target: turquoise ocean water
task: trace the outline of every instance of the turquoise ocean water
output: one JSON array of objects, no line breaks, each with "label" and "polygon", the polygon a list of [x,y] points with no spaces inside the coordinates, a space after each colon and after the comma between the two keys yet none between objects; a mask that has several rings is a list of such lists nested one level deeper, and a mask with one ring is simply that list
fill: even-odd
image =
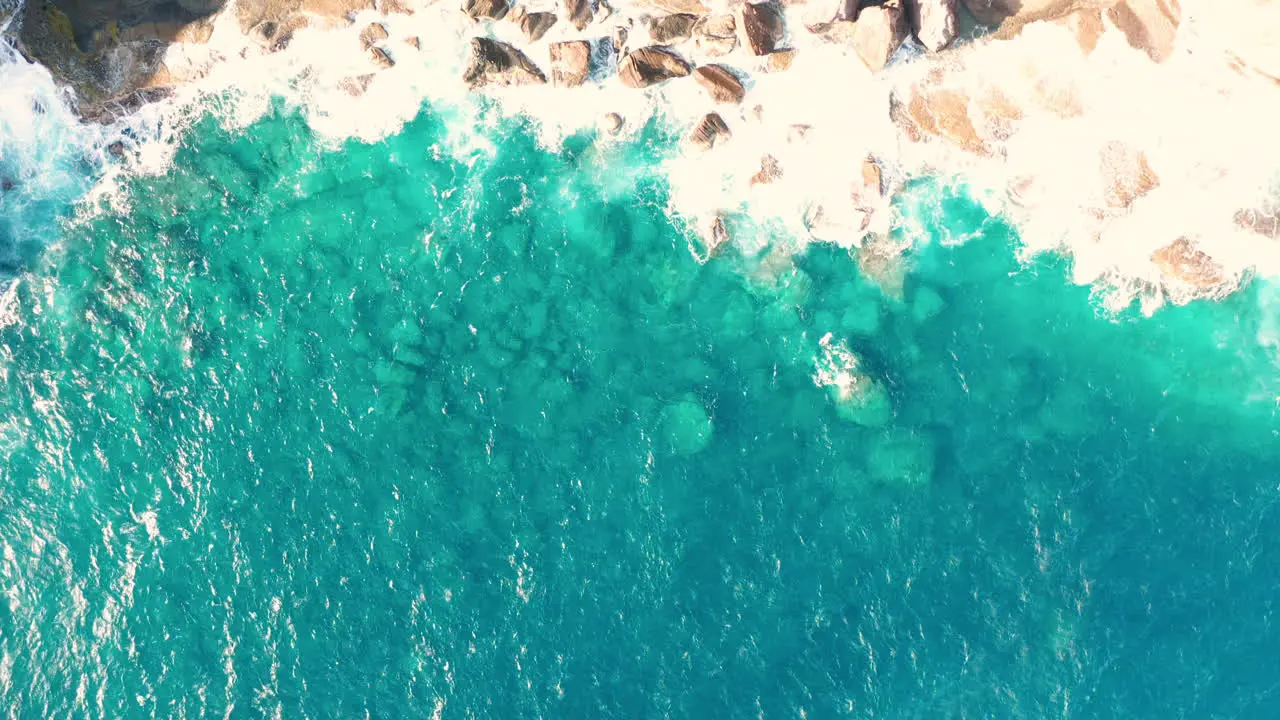
[{"label": "turquoise ocean water", "polygon": [[[1151,317],[1106,314],[1061,260],[1015,261],[1013,231],[954,188],[922,181],[899,202],[934,238],[910,254],[901,300],[887,296],[845,251],[816,245],[791,263],[725,254],[699,265],[669,215],[658,149],[672,145],[657,125],[613,149],[576,136],[555,152],[540,148],[526,126],[506,125],[491,152],[448,153],[449,118],[430,109],[386,142],[321,147],[298,114],[281,108],[234,135],[208,119],[193,129],[166,176],[130,181],[128,210],[78,216],[67,206],[41,250],[15,260],[0,315],[0,698],[8,717],[443,717],[1270,718],[1278,714],[1276,602],[1280,571],[1277,381],[1262,283],[1220,302],[1165,308]],[[813,376],[824,335],[847,345],[889,392],[894,417],[876,429],[847,422]],[[955,247],[939,240],[975,230],[980,237]]]}]

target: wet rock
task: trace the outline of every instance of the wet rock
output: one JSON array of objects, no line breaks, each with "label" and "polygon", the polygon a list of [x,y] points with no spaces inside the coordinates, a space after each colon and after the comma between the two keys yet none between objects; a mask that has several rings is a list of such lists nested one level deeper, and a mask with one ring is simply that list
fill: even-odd
[{"label": "wet rock", "polygon": [[1222,267],[1207,254],[1197,249],[1191,241],[1184,237],[1154,252],[1150,258],[1165,276],[1200,289],[1208,289],[1225,284],[1229,279]]},{"label": "wet rock", "polygon": [[737,24],[733,14],[720,15],[703,17],[695,25],[692,31],[698,49],[707,54],[714,57],[725,55],[733,51],[737,45]]},{"label": "wet rock", "polygon": [[264,21],[254,26],[248,31],[247,35],[249,39],[259,46],[269,51],[279,49],[277,46],[278,41],[282,34],[280,30],[280,25],[273,21]]},{"label": "wet rock", "polygon": [[370,23],[360,33],[359,38],[362,45],[366,49],[370,48],[379,42],[388,39],[389,35],[385,27],[379,23]]},{"label": "wet rock", "polygon": [[557,23],[557,16],[550,12],[534,12],[525,14],[520,21],[521,30],[529,42],[537,42]]},{"label": "wet rock", "polygon": [[719,143],[723,143],[731,138],[732,134],[722,117],[717,113],[708,113],[695,126],[689,137],[689,142],[698,149],[709,150]]},{"label": "wet rock", "polygon": [[569,41],[554,43],[549,46],[551,83],[554,87],[577,87],[582,85],[590,73],[591,65],[591,44],[585,41]]},{"label": "wet rock", "polygon": [[395,63],[385,50],[377,47],[371,47],[368,51],[370,61],[376,66],[383,69],[387,69],[393,67]]},{"label": "wet rock", "polygon": [[624,125],[624,119],[619,113],[607,113],[601,120],[600,126],[602,131],[610,135],[616,136],[620,133]]},{"label": "wet rock", "polygon": [[376,0],[376,8],[378,12],[384,15],[397,14],[409,15],[414,13],[406,0]]},{"label": "wet rock", "polygon": [[1113,142],[1107,144],[1102,150],[1100,158],[1100,170],[1108,183],[1104,191],[1104,202],[1109,208],[1122,209],[1130,207],[1134,201],[1155,189],[1159,184],[1159,178],[1151,168],[1144,153],[1130,148],[1119,142]]},{"label": "wet rock", "polygon": [[472,57],[463,79],[472,90],[487,86],[519,86],[546,83],[545,75],[521,51],[506,43],[485,38],[473,38],[471,49]]},{"label": "wet rock", "polygon": [[786,49],[773,52],[766,56],[762,69],[769,73],[786,71],[791,67],[797,54],[796,49]]},{"label": "wet rock", "polygon": [[952,44],[957,34],[957,0],[906,0],[912,34],[927,51],[937,52]]},{"label": "wet rock", "polygon": [[895,92],[890,99],[890,118],[914,142],[937,139],[976,155],[989,156],[994,151],[991,143],[978,128],[1006,128],[1021,117],[1019,109],[1006,101],[981,97],[974,99],[964,93],[944,86],[941,74],[932,74],[924,81],[911,88],[905,98]]},{"label": "wet rock", "polygon": [[563,6],[566,18],[574,27],[580,31],[584,30],[593,20],[596,8],[594,0],[563,0]]},{"label": "wet rock", "polygon": [[124,156],[125,152],[125,147],[123,142],[119,141],[114,141],[107,146],[108,153],[113,156],[119,158]]},{"label": "wet rock", "polygon": [[465,0],[462,10],[475,21],[485,19],[500,20],[506,16],[511,6],[509,0]]},{"label": "wet rock", "polygon": [[781,167],[778,161],[774,156],[766,154],[762,157],[761,164],[761,168],[750,180],[750,185],[765,184],[769,184],[782,177]]},{"label": "wet rock", "polygon": [[1092,8],[1105,8],[1116,3],[1115,0],[963,0],[965,6],[980,23],[991,26],[1002,26],[1019,25],[1038,20],[1053,20],[1078,10]]},{"label": "wet rock", "polygon": [[404,39],[404,43],[409,46],[416,50],[421,50],[421,44],[420,39],[416,36],[411,36]]},{"label": "wet rock", "polygon": [[757,56],[764,56],[776,50],[785,36],[785,24],[781,4],[775,0],[757,3],[747,3],[741,8],[738,25],[750,50]]},{"label": "wet rock", "polygon": [[805,142],[813,126],[805,124],[794,124],[788,127],[788,133],[787,142],[793,144],[800,144]]},{"label": "wet rock", "polygon": [[681,43],[690,39],[693,29],[699,18],[692,14],[682,13],[658,18],[652,21],[649,27],[650,38],[655,44],[664,45],[672,45]]},{"label": "wet rock", "polygon": [[623,84],[632,88],[646,88],[670,79],[689,75],[690,67],[688,63],[673,52],[661,47],[650,46],[628,53],[619,64],[618,75]]},{"label": "wet rock", "polygon": [[685,398],[664,408],[661,419],[663,430],[672,450],[677,454],[684,456],[690,456],[702,451],[710,444],[714,431],[713,422],[702,405],[692,395]]},{"label": "wet rock", "polygon": [[[7,176],[0,176],[0,192],[8,192],[12,190],[16,187],[15,181],[11,178]],[[123,154],[123,146],[121,146],[121,154]]]},{"label": "wet rock", "polygon": [[1101,11],[1097,9],[1087,9],[1064,16],[1053,21],[1057,25],[1066,29],[1076,40],[1083,53],[1087,55],[1094,51],[1102,34],[1105,30]]},{"label": "wet rock", "polygon": [[740,104],[745,95],[745,90],[740,80],[732,72],[722,65],[713,64],[697,67],[693,73],[693,77],[708,93],[715,102],[723,104]]},{"label": "wet rock", "polygon": [[616,55],[623,55],[625,50],[629,36],[629,31],[628,27],[619,25],[614,28],[610,39],[613,45],[614,51]]},{"label": "wet rock", "polygon": [[852,41],[855,51],[869,69],[873,72],[878,72],[883,69],[905,39],[908,32],[908,24],[901,7],[896,0],[889,0],[883,4],[862,8],[853,27]]},{"label": "wet rock", "polygon": [[1122,31],[1131,46],[1147,53],[1153,61],[1162,62],[1171,55],[1181,16],[1179,0],[1122,0],[1107,11],[1108,17],[1117,28]]},{"label": "wet rock", "polygon": [[868,156],[863,160],[861,170],[861,175],[863,186],[866,191],[874,194],[880,196],[884,194],[883,174],[879,164],[874,157]]},{"label": "wet rock", "polygon": [[598,0],[597,7],[593,19],[595,23],[602,23],[609,19],[614,13],[612,6],[604,0]]}]

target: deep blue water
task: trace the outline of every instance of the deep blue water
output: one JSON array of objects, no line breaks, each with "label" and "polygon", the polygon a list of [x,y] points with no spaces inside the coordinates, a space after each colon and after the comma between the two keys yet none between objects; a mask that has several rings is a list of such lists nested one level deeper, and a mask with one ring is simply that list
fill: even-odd
[{"label": "deep blue water", "polygon": [[[653,126],[627,146],[602,150],[586,135],[551,153],[523,127],[507,127],[494,154],[450,155],[447,116],[428,111],[388,141],[323,149],[298,115],[281,110],[234,136],[210,120],[194,129],[167,176],[133,180],[130,210],[62,220],[59,240],[25,265],[0,314],[0,703],[15,717],[450,717],[1271,718],[1280,713],[1272,616],[1280,565],[1274,351],[1257,343],[1269,308],[1258,285],[1221,302],[1164,308],[1151,317],[1105,314],[1060,259],[1018,264],[1012,230],[956,189],[921,181],[900,202],[939,238],[980,227],[980,237],[958,247],[926,242],[909,255],[901,300],[886,294],[846,251],[816,245],[800,257],[745,258],[731,250],[701,265],[667,214],[667,188],[655,169],[667,139]],[[813,377],[826,333],[862,358],[862,370],[887,390],[894,416],[883,428],[851,424]]]}]

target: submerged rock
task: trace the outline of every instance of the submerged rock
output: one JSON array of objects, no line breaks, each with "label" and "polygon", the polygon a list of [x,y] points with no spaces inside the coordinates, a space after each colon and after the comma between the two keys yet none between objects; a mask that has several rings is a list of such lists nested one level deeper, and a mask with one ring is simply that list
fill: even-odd
[{"label": "submerged rock", "polygon": [[728,54],[737,47],[737,22],[732,14],[702,17],[692,30],[698,49],[710,56],[716,57]]},{"label": "submerged rock", "polygon": [[842,342],[833,342],[831,333],[827,333],[819,342],[820,353],[815,357],[815,370],[814,381],[818,386],[827,388],[836,406],[837,415],[847,421],[867,427],[883,427],[893,418],[892,404],[887,392],[881,384],[861,370],[861,360]]},{"label": "submerged rock", "polygon": [[618,75],[623,84],[629,87],[638,89],[652,86],[670,79],[689,75],[690,67],[687,62],[669,50],[660,47],[650,46],[628,53],[619,64]]},{"label": "submerged rock", "polygon": [[1104,192],[1104,202],[1109,208],[1122,209],[1130,207],[1135,200],[1149,193],[1159,185],[1159,179],[1148,163],[1145,153],[1128,147],[1118,142],[1111,142],[1104,147],[1100,156],[1100,170],[1107,183]]},{"label": "submerged rock", "polygon": [[765,2],[744,4],[741,9],[739,27],[752,53],[758,56],[764,56],[776,50],[785,36],[785,23],[781,5],[775,0],[766,0]]},{"label": "submerged rock", "polygon": [[704,450],[711,442],[714,432],[714,424],[702,405],[690,395],[683,400],[666,406],[662,412],[661,423],[664,434],[672,450],[681,456],[691,456]]},{"label": "submerged rock", "polygon": [[685,13],[681,13],[658,18],[652,21],[649,27],[650,37],[654,43],[661,45],[669,45],[682,43],[690,39],[694,26],[699,21],[696,15]]},{"label": "submerged rock", "polygon": [[584,83],[591,70],[591,44],[585,41],[578,40],[553,43],[549,47],[551,82],[554,87],[578,87]]},{"label": "submerged rock", "polygon": [[1151,258],[1153,262],[1165,276],[1200,289],[1210,289],[1225,284],[1229,279],[1223,268],[1208,255],[1195,247],[1189,239],[1183,237],[1154,252]]},{"label": "submerged rock", "polygon": [[472,90],[491,85],[500,86],[519,86],[546,83],[546,77],[521,51],[508,44],[486,38],[472,38],[472,55],[470,64],[464,75],[464,80]]},{"label": "submerged rock", "polygon": [[505,17],[511,7],[509,0],[465,0],[463,10],[468,16],[477,21],[484,19],[500,20]]},{"label": "submerged rock", "polygon": [[523,16],[520,21],[521,30],[529,42],[537,42],[557,23],[557,16],[550,12],[532,12]]},{"label": "submerged rock", "polygon": [[693,73],[693,77],[708,93],[715,102],[723,104],[740,104],[745,95],[745,90],[740,80],[724,66],[716,64],[697,67]]},{"label": "submerged rock", "polygon": [[712,112],[704,116],[694,128],[689,137],[689,141],[694,147],[704,150],[712,149],[716,144],[731,140],[732,134],[722,117],[717,113]]},{"label": "submerged rock", "polygon": [[907,10],[913,35],[925,49],[931,52],[938,52],[952,43],[957,36],[957,0],[907,0]]},{"label": "submerged rock", "polygon": [[893,429],[876,438],[866,459],[866,467],[872,479],[883,484],[901,486],[923,486],[932,482],[936,467],[937,444],[933,436],[925,430],[915,429]]}]

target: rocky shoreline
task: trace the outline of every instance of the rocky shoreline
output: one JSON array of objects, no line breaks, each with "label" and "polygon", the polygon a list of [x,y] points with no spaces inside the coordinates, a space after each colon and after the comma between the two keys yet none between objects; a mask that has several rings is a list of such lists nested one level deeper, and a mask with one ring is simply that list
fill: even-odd
[{"label": "rocky shoreline", "polygon": [[[754,157],[744,184],[751,188],[789,181],[788,147],[804,142],[811,125],[792,121],[778,144],[753,148],[761,134],[735,141],[775,109],[759,101],[760,88],[790,76],[806,78],[795,104],[828,102],[856,83],[883,86],[882,107],[859,108],[876,123],[886,124],[895,146],[879,140],[835,178],[837,201],[811,203],[802,211],[804,228],[816,239],[891,254],[904,249],[888,240],[888,203],[903,169],[883,167],[886,156],[909,171],[957,172],[999,162],[1015,169],[1020,138],[1088,126],[1098,104],[1089,98],[1111,58],[1122,58],[1138,83],[1193,57],[1185,47],[1189,13],[1178,0],[719,0],[464,0],[453,12],[471,28],[460,37],[466,57],[459,80],[472,91],[498,92],[546,85],[550,94],[614,86],[645,93],[673,91],[692,107],[687,134],[687,152],[710,154],[727,145]],[[108,123],[205,76],[228,57],[284,54],[303,32],[340,30],[356,35],[367,68],[340,79],[346,95],[361,97],[376,77],[401,63],[428,62],[422,38],[388,31],[394,17],[442,10],[443,0],[205,0],[31,1],[0,15],[0,27],[26,56],[44,65],[74,93],[84,120]],[[1180,182],[1160,164],[1160,146],[1144,147],[1142,133],[1119,127],[1112,139],[1096,133],[1055,185],[1051,174],[1009,172],[995,184],[1015,209],[1086,187],[1070,199],[1079,232],[1104,245],[1110,230],[1144,211],[1160,213],[1159,200]],[[1218,257],[1208,231],[1146,240],[1149,271],[1139,282],[1178,300],[1225,294],[1238,287],[1253,269],[1237,257]],[[1231,211],[1233,242],[1274,241],[1280,229],[1276,205],[1263,196],[1245,197]],[[1246,44],[1232,47],[1231,64],[1243,83],[1280,92],[1280,54]],[[731,234],[725,214],[702,218],[708,254]],[[635,121],[619,108],[597,116],[604,134],[616,134]],[[1256,11],[1255,21],[1280,19],[1280,14],[1250,0],[1230,0],[1239,12]],[[856,69],[823,65],[836,56],[855,59]]]}]

